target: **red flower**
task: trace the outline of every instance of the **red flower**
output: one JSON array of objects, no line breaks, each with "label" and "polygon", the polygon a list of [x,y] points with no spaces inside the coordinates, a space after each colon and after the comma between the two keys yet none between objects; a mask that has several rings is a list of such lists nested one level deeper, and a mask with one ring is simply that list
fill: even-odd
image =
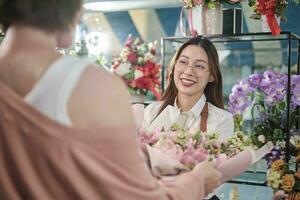
[{"label": "red flower", "polygon": [[152,83],[151,79],[150,79],[146,77],[143,77],[139,78],[134,81],[137,88],[144,89],[150,89]]},{"label": "red flower", "polygon": [[127,57],[128,61],[132,63],[136,62],[138,57],[137,58],[137,54],[134,52],[132,52],[128,54]]},{"label": "red flower", "polygon": [[152,55],[156,55],[156,47],[154,47],[150,49],[150,52]]}]

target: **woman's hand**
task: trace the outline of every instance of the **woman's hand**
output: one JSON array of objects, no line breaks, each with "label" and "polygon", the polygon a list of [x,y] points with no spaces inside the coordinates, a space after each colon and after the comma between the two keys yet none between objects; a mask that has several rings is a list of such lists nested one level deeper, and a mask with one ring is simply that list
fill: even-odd
[{"label": "woman's hand", "polygon": [[216,168],[215,163],[209,161],[205,161],[196,165],[193,171],[197,176],[202,178],[204,180],[205,190],[205,195],[209,194],[210,193],[221,184],[221,174]]}]

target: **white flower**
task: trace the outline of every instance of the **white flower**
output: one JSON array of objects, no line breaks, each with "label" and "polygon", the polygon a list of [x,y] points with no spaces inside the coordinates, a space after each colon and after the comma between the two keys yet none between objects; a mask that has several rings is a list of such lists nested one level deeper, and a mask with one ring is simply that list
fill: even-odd
[{"label": "white flower", "polygon": [[136,79],[140,78],[144,76],[143,72],[139,70],[135,70],[134,73],[134,79]]},{"label": "white flower", "polygon": [[248,136],[244,135],[243,137],[243,141],[246,141],[250,138]]},{"label": "white flower", "polygon": [[145,55],[145,60],[146,60],[154,61],[155,60],[155,56],[152,54],[148,52],[148,53],[145,54],[144,57]]},{"label": "white flower", "polygon": [[291,136],[290,141],[295,147],[297,144],[300,144],[300,136],[298,135],[293,135],[295,136]]},{"label": "white flower", "polygon": [[120,76],[124,76],[126,74],[130,72],[130,68],[131,66],[130,64],[126,62],[127,63],[122,63],[115,69],[115,73]]},{"label": "white flower", "polygon": [[265,143],[265,136],[263,135],[259,135],[257,139],[258,139],[258,141],[262,142],[260,143]]},{"label": "white flower", "polygon": [[138,57],[138,63],[140,63],[144,62],[144,58],[142,57]]},{"label": "white flower", "polygon": [[281,148],[285,148],[285,141],[277,141],[276,144],[276,146],[279,146]]}]

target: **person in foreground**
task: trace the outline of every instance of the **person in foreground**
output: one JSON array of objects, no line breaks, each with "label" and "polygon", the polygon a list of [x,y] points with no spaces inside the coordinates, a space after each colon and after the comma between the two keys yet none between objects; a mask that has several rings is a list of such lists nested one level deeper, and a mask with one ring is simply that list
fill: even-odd
[{"label": "person in foreground", "polygon": [[0,47],[0,154],[0,197],[6,199],[101,199],[105,200],[124,199],[154,200],[171,199],[199,200],[219,185],[221,175],[210,162],[204,162],[198,165],[190,172],[178,176],[171,182],[162,185],[158,184],[149,171],[143,157],[137,140],[127,92],[122,81],[96,66],[90,63],[88,59],[63,56],[56,51],[56,47],[65,48],[71,45],[73,30],[80,19],[82,11],[82,2],[78,0],[50,0],[46,2],[41,0],[0,0],[0,21],[6,33],[5,37]]},{"label": "person in foreground", "polygon": [[[162,101],[153,103],[145,108],[142,130],[149,132],[159,129],[163,127],[167,129],[174,123],[184,128],[196,130],[200,130],[203,134],[208,133],[217,133],[220,135],[219,140],[224,140],[233,134],[234,130],[233,115],[224,109],[222,89],[222,76],[220,70],[217,50],[213,44],[209,40],[201,38],[192,38],[180,46],[173,58],[170,65],[168,83],[166,90],[163,96]],[[215,195],[212,199],[218,199]]]},{"label": "person in foreground", "polygon": [[[233,134],[234,128],[233,118],[232,114],[225,110],[224,107],[222,89],[222,76],[220,70],[217,50],[209,40],[201,38],[192,38],[180,46],[173,58],[170,65],[168,80],[168,84],[163,96],[162,101],[153,103],[146,107],[144,115],[144,120],[142,129],[147,130],[151,130],[162,127],[156,127],[154,122],[160,115],[166,111],[170,111],[172,119],[166,119],[166,121],[173,123],[175,122],[184,127],[184,128],[200,130],[203,132],[213,133],[215,132],[220,134],[220,139],[225,139]],[[164,126],[164,122],[157,122],[161,125]]]}]

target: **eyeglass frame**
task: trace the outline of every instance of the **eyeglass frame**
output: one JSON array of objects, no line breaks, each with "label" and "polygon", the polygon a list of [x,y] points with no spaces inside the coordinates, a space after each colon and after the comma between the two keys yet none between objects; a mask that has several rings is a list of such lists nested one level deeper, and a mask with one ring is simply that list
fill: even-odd
[{"label": "eyeglass frame", "polygon": [[[207,67],[202,65],[204,69],[200,71],[203,72],[209,72],[210,70],[209,64],[206,61],[202,60],[197,60],[192,63],[191,64],[193,65],[190,65],[190,62],[188,58],[186,57],[182,58],[188,61],[187,64],[180,63],[180,58],[181,60],[180,56],[175,62],[175,63],[174,67],[179,66],[179,68],[184,70],[185,71],[190,67],[191,67],[193,72],[197,74],[201,73],[200,72],[199,70],[198,72],[196,65],[198,61],[199,63],[199,61],[204,63],[207,64]],[[207,69],[206,71],[204,70]]]}]

